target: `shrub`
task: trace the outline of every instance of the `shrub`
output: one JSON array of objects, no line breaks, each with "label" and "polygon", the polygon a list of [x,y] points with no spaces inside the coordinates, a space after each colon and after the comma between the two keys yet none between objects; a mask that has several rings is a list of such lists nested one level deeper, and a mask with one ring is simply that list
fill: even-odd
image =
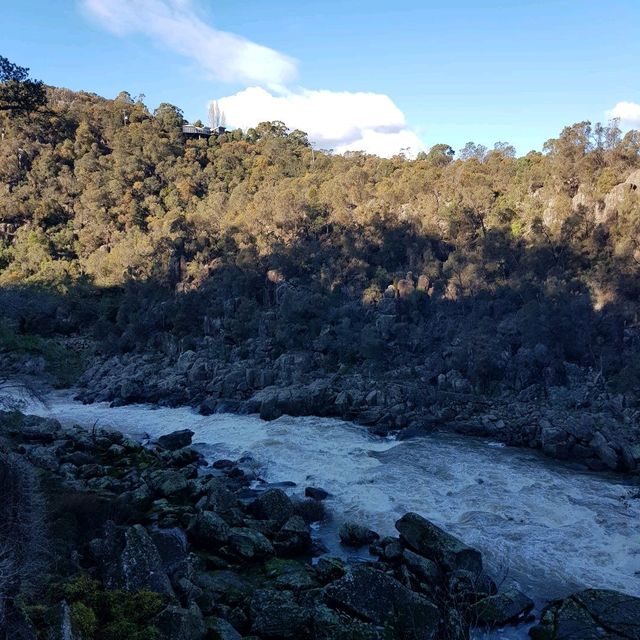
[{"label": "shrub", "polygon": [[72,627],[75,633],[85,640],[93,640],[97,629],[97,618],[93,610],[80,601],[71,605],[71,619]]},{"label": "shrub", "polygon": [[64,585],[59,596],[63,597],[71,603],[71,616],[74,629],[85,640],[156,640],[159,636],[158,630],[152,622],[165,606],[164,598],[156,593],[144,590],[133,593],[118,589],[114,590],[104,589],[100,583],[86,575],[79,575]]}]

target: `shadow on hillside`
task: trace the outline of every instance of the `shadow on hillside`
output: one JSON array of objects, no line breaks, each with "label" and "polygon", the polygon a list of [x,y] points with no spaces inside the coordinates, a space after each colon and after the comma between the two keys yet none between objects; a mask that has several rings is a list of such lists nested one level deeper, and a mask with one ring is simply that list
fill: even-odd
[{"label": "shadow on hillside", "polygon": [[[518,391],[532,384],[565,384],[568,363],[597,370],[617,390],[631,389],[638,383],[640,345],[628,304],[639,284],[623,276],[607,281],[610,302],[596,309],[589,290],[577,277],[585,267],[583,258],[564,248],[559,256],[550,245],[526,249],[516,241],[494,232],[484,237],[482,247],[463,258],[441,240],[416,233],[409,224],[391,229],[381,229],[370,237],[353,229],[325,230],[273,248],[270,255],[260,258],[237,249],[231,235],[220,244],[227,252],[209,266],[209,274],[197,287],[179,276],[172,281],[130,281],[120,288],[100,288],[85,280],[68,287],[64,293],[45,287],[14,287],[0,290],[0,318],[5,350],[12,348],[8,336],[84,335],[95,339],[104,354],[163,349],[170,343],[180,352],[206,340],[222,358],[249,357],[257,349],[267,350],[270,358],[291,351],[313,351],[324,371],[336,370],[341,366],[386,370],[413,367],[432,379],[453,369],[469,380],[475,389],[486,392],[502,382]],[[184,254],[173,257],[176,265],[194,258]],[[397,287],[393,298],[384,290],[394,283]]]}]

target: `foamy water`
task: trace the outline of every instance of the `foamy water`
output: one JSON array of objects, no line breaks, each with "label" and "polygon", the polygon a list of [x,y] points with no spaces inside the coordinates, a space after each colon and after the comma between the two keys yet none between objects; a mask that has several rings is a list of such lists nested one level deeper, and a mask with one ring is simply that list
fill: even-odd
[{"label": "foamy water", "polygon": [[187,408],[158,408],[142,405],[111,408],[106,404],[86,405],[73,401],[70,392],[56,392],[46,397],[44,403],[25,399],[28,412],[56,418],[65,423],[116,428],[134,436],[157,436],[185,427],[195,431],[194,441],[210,459],[252,455],[263,478],[271,482],[294,481],[301,493],[306,485],[320,486],[334,495],[328,502],[338,517],[358,520],[383,534],[394,534],[394,521],[408,511],[416,511],[481,550],[495,574],[513,582],[539,602],[585,587],[612,588],[640,597],[640,499],[632,498],[633,488],[622,479],[572,470],[525,450],[500,447],[474,439],[442,435],[401,442],[371,436],[364,428],[338,420],[311,417],[295,418],[286,416],[269,423],[256,417],[222,414],[204,417]]}]

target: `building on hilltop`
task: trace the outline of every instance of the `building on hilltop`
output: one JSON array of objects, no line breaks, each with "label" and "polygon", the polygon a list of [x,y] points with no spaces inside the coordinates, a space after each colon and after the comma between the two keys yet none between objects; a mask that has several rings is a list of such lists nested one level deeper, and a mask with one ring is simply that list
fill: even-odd
[{"label": "building on hilltop", "polygon": [[212,131],[210,127],[202,126],[198,126],[190,124],[183,124],[182,127],[182,132],[185,136],[192,137],[190,136],[201,137],[208,137],[212,135]]},{"label": "building on hilltop", "polygon": [[184,124],[182,127],[182,134],[188,137],[195,137],[199,138],[204,137],[209,137],[213,135],[222,135],[226,132],[226,128],[221,126],[213,129],[211,127],[203,126],[198,126],[191,124]]}]

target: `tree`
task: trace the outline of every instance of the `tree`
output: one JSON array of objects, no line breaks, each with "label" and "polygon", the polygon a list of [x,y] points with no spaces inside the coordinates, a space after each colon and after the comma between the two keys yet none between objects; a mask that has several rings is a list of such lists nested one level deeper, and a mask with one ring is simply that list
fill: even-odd
[{"label": "tree", "polygon": [[483,145],[472,142],[467,142],[463,148],[459,152],[459,158],[462,160],[466,160],[475,159],[481,163],[485,158],[487,153],[487,148]]},{"label": "tree", "polygon": [[177,129],[183,125],[185,121],[184,119],[182,110],[171,104],[162,102],[154,112],[154,116],[162,129],[167,130]]},{"label": "tree", "polygon": [[226,116],[224,112],[220,107],[218,101],[215,100],[210,103],[208,113],[209,123],[211,128],[214,129],[224,128],[226,125]]},{"label": "tree", "polygon": [[0,111],[27,113],[35,110],[39,107],[44,106],[47,102],[45,86],[41,81],[29,78],[29,69],[12,63],[6,58],[0,56]]},{"label": "tree", "polygon": [[440,143],[433,146],[428,153],[421,152],[418,156],[418,159],[422,159],[427,160],[431,165],[443,167],[451,163],[455,154],[455,152],[449,145]]},{"label": "tree", "polygon": [[507,142],[503,142],[499,141],[494,144],[494,151],[497,152],[505,157],[512,158],[516,157],[516,148]]}]

